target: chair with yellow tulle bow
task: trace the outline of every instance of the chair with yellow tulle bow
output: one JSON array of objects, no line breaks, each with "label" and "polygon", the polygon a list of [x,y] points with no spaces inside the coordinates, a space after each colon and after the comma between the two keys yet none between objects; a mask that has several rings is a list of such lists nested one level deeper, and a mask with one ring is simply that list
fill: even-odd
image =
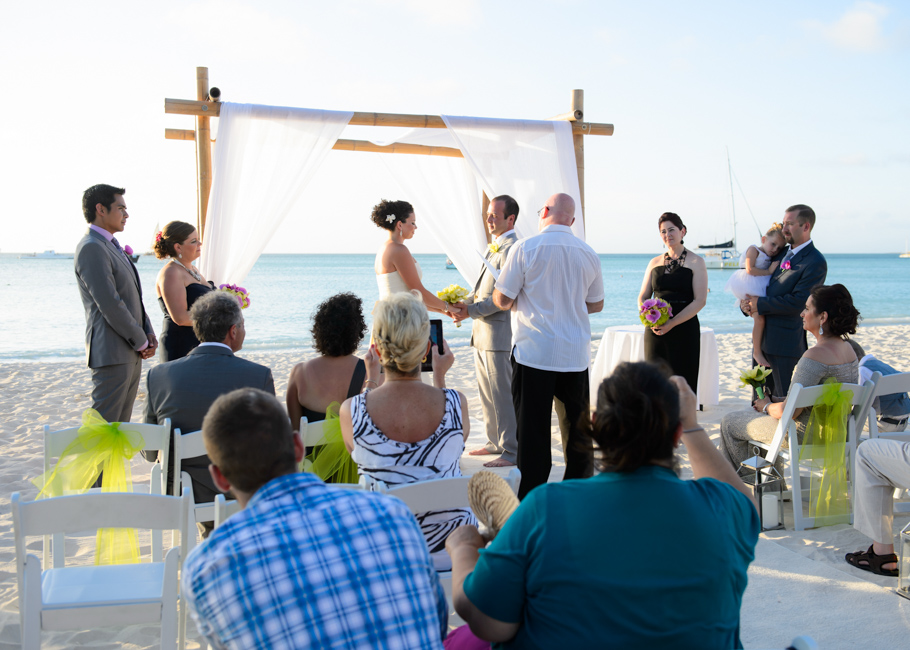
[{"label": "chair with yellow tulle bow", "polygon": [[[161,649],[183,648],[185,643],[185,625],[178,626],[178,572],[186,556],[188,493],[180,497],[126,493],[92,493],[41,499],[25,503],[16,492],[11,498],[16,557],[22,648],[28,650],[40,649],[42,630],[86,629],[151,622],[161,622]],[[88,530],[100,530],[108,527],[179,531],[180,546],[170,549],[163,560],[128,564],[65,566],[61,553],[54,553],[54,567],[42,564],[37,556],[26,553],[26,537],[56,534],[78,534]]]},{"label": "chair with yellow tulle bow", "polygon": [[[872,381],[867,381],[864,385],[829,383],[807,387],[797,384],[791,384],[783,412],[772,441],[768,444],[752,440],[750,444],[767,450],[766,459],[773,464],[779,456],[787,461],[789,466],[788,479],[792,493],[795,530],[839,523],[852,523],[852,475],[857,442],[857,413],[861,410],[873,388]],[[793,418],[795,410],[814,406],[802,445],[798,440],[797,427]],[[803,470],[807,473],[809,488],[807,494],[801,478]],[[803,504],[804,494],[809,504],[805,513]],[[788,448],[782,447],[785,440],[790,444]]]},{"label": "chair with yellow tulle bow", "polygon": [[[129,469],[129,460],[141,449],[160,450],[160,460],[152,466],[148,493],[162,495],[166,493],[169,444],[171,425],[169,419],[158,425],[135,423],[106,423],[94,410],[88,409],[83,415],[83,426],[54,431],[44,425],[44,474],[34,481],[41,491],[40,497],[69,495],[87,491],[95,482],[104,455],[100,452],[105,446],[105,440],[110,442],[109,434],[113,429],[124,441],[116,446],[119,463],[114,463],[115,471],[109,472],[108,479],[120,474],[120,468]],[[43,562],[46,567],[51,561],[52,548],[54,566],[59,568],[58,559],[57,548],[62,549],[62,534],[57,534],[52,543],[49,537],[45,536]],[[160,531],[153,531],[153,561],[161,561],[162,536]],[[109,486],[106,491],[133,491],[131,481],[127,475],[117,481],[123,483],[123,487]]]}]

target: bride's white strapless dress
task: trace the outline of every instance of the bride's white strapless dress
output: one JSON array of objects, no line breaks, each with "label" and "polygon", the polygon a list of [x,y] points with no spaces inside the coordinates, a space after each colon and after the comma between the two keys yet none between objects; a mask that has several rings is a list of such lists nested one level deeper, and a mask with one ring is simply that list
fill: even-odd
[{"label": "bride's white strapless dress", "polygon": [[[377,274],[377,280],[380,300],[387,298],[394,293],[410,291],[397,270],[390,273]],[[414,262],[417,269],[418,278],[422,280],[422,271],[420,266],[415,258]]]}]

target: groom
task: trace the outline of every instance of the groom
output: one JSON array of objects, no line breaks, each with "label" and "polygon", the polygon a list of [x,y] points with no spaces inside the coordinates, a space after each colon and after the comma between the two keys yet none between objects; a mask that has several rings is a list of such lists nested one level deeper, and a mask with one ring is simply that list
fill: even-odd
[{"label": "groom", "polygon": [[99,184],[89,188],[83,194],[82,207],[89,229],[76,248],[74,258],[75,271],[86,318],[86,344],[87,362],[92,374],[92,406],[107,422],[126,422],[130,420],[141,374],[141,361],[152,357],[159,344],[143,305],[140,280],[135,267],[114,235],[123,231],[129,216],[123,196],[125,189]]},{"label": "groom", "polygon": [[809,206],[798,204],[788,208],[785,213],[782,230],[789,247],[784,253],[781,263],[772,275],[766,293],[766,297],[746,296],[741,305],[745,314],[758,313],[766,317],[761,349],[771,366],[772,373],[768,392],[780,401],[787,396],[793,372],[799,359],[807,349],[807,340],[800,316],[813,287],[825,282],[827,271],[826,259],[814,246],[810,235],[817,219],[815,213]]},{"label": "groom", "polygon": [[[487,467],[505,467],[517,464],[517,427],[511,391],[511,320],[509,311],[500,310],[491,300],[496,279],[484,264],[473,291],[465,300],[467,316],[473,318],[471,345],[474,349],[475,368],[488,441],[485,446],[468,453],[473,456],[500,454],[499,458],[483,463]],[[490,265],[497,270],[502,268],[517,237],[514,227],[520,208],[512,196],[500,195],[491,200],[487,212],[486,223],[492,238],[486,258]]]}]

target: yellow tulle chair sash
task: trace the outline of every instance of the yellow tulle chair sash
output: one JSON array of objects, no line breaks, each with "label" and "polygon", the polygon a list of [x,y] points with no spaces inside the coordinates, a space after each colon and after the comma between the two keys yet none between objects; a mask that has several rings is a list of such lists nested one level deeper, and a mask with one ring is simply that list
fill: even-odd
[{"label": "yellow tulle chair sash", "polygon": [[340,403],[332,402],[327,409],[322,438],[317,442],[313,451],[306,458],[303,464],[303,469],[316,475],[326,483],[359,483],[359,478],[357,465],[353,460],[344,443],[341,433],[339,414]]},{"label": "yellow tulle chair sash", "polygon": [[[82,424],[75,439],[62,452],[55,467],[32,481],[39,489],[38,499],[86,492],[102,473],[101,492],[132,492],[130,459],[144,447],[143,437],[138,432],[120,430],[120,423],[107,423],[95,409],[88,409],[83,412]],[[138,540],[135,529],[118,529],[99,529],[97,533],[95,564],[120,564],[139,562]]]},{"label": "yellow tulle chair sash", "polygon": [[842,384],[830,377],[824,384],[823,392],[812,408],[800,454],[800,464],[811,468],[809,512],[814,512],[816,526],[849,523],[850,510],[849,491],[846,462],[847,424],[852,405],[853,391],[841,391]]}]

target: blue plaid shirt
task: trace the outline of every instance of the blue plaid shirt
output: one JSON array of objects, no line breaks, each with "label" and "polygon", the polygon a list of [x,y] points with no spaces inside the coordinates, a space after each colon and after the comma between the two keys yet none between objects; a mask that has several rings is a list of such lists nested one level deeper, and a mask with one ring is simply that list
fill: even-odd
[{"label": "blue plaid shirt", "polygon": [[214,648],[268,648],[272,650],[287,648],[441,648],[447,624],[447,604],[418,524],[400,500],[377,494],[328,486],[312,475],[299,473],[277,477],[258,490],[245,509],[231,517],[187,557],[182,574],[183,595],[198,628]]}]

